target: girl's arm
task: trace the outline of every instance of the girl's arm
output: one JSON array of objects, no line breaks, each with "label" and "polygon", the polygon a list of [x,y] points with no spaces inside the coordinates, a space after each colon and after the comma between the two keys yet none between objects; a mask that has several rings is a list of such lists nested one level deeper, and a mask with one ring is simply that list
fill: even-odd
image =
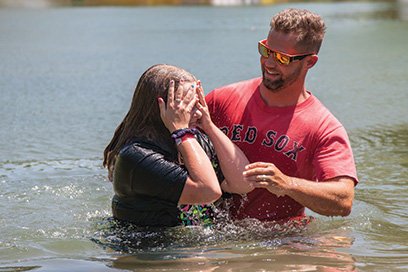
[{"label": "girl's arm", "polygon": [[199,125],[209,137],[217,154],[223,174],[224,174],[225,180],[221,185],[223,191],[240,194],[247,193],[253,190],[254,188],[251,183],[245,182],[242,174],[245,170],[245,166],[250,163],[244,153],[212,122],[204,96],[204,92],[199,81],[197,90],[199,99],[197,103],[197,108],[201,111],[202,115]]},{"label": "girl's arm", "polygon": [[[180,152],[188,172],[188,177],[179,200],[179,204],[203,204],[213,202],[219,198],[222,193],[215,172],[209,159],[206,154],[192,134],[188,133],[183,136],[175,139],[178,151]],[[172,80],[169,87],[167,105],[165,105],[164,100],[159,97],[159,102],[161,117],[165,125],[171,133],[181,129],[187,129],[190,119],[192,109],[196,103],[195,92],[195,85],[185,83],[181,81],[178,89],[174,92],[174,81]]]}]

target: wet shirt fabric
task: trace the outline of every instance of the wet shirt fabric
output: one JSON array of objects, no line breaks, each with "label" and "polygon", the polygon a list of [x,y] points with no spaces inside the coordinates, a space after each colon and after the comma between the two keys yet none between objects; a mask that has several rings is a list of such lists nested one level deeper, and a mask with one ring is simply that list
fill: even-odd
[{"label": "wet shirt fabric", "polygon": [[[211,210],[205,205],[186,205],[179,207],[178,202],[187,179],[188,173],[185,167],[179,164],[177,155],[163,149],[153,142],[147,139],[137,139],[123,148],[120,152],[115,163],[113,185],[115,194],[112,201],[112,208],[113,216],[118,219],[129,221],[139,226],[170,226],[198,224],[198,217],[204,220],[204,224],[211,222]],[[200,132],[195,135],[197,140],[203,148],[211,160],[220,182],[224,179],[213,147],[207,136]]]},{"label": "wet shirt fabric", "polygon": [[[297,105],[286,107],[269,107],[262,99],[259,90],[262,78],[256,78],[251,80],[236,83],[213,90],[206,97],[207,102],[213,122],[243,151],[251,163],[260,161],[274,163],[285,175],[321,182],[328,179],[340,176],[352,177],[357,185],[357,174],[349,140],[346,131],[342,125],[318,99],[309,92],[309,97],[303,102]],[[279,197],[262,188],[258,188],[245,195],[233,195],[233,205],[229,205],[231,215],[238,219],[250,217],[262,220],[277,220],[290,217],[303,216],[305,207],[288,196]]]}]

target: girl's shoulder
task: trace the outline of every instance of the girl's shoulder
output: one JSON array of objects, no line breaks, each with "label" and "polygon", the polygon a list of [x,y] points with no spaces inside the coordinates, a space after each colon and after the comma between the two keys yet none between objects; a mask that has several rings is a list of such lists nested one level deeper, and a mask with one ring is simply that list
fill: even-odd
[{"label": "girl's shoulder", "polygon": [[140,138],[142,139],[136,139],[124,146],[119,153],[119,156],[123,159],[140,160],[151,156],[164,158],[167,160],[173,161],[176,156],[169,150],[167,150],[157,144],[153,140],[146,139]]}]

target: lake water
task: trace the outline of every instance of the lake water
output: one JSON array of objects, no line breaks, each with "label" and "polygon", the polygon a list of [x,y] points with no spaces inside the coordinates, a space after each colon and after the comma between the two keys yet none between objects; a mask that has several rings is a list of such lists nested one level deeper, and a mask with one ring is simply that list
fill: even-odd
[{"label": "lake water", "polygon": [[[222,7],[201,6],[169,7],[65,7],[32,9],[0,7],[0,271],[408,271],[408,65],[408,27],[407,4],[389,2],[339,3],[322,3],[318,2],[256,6]],[[201,79],[206,92],[218,86],[259,76],[260,70],[257,41],[266,37],[270,18],[285,7],[305,8],[322,15],[329,28],[317,64],[308,75],[307,86],[338,118],[348,130],[355,156],[360,183],[356,188],[352,214],[347,217],[326,217],[307,212],[316,219],[306,228],[282,227],[254,222],[228,223],[214,228],[192,228],[185,230],[171,230],[167,233],[144,232],[147,247],[123,253],[99,245],[91,239],[115,241],[115,234],[108,232],[112,189],[102,165],[102,152],[129,107],[134,88],[142,72],[152,65],[163,62],[183,67]]]}]

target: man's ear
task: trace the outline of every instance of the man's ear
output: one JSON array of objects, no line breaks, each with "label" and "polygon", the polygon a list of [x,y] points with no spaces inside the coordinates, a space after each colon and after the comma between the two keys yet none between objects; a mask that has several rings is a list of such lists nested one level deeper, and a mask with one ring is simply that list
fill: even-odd
[{"label": "man's ear", "polygon": [[318,60],[318,56],[316,55],[311,55],[308,59],[307,64],[307,68],[310,69],[316,64]]}]

